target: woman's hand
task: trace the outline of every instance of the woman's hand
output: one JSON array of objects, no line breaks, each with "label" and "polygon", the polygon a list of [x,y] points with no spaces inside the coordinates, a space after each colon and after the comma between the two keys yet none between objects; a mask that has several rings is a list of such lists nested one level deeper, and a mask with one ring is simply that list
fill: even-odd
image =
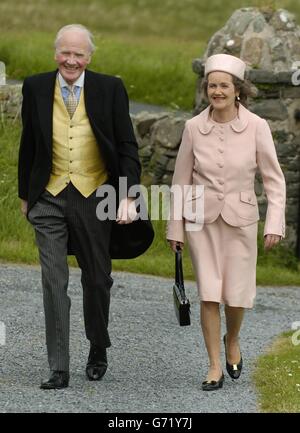
[{"label": "woman's hand", "polygon": [[181,251],[182,250],[183,250],[184,243],[182,242],[172,240],[168,240],[170,247],[172,250],[172,251],[176,252],[177,250],[177,246],[179,246]]},{"label": "woman's hand", "polygon": [[264,246],[265,250],[269,250],[275,246],[281,239],[281,237],[280,235],[272,234],[266,234],[264,238]]}]

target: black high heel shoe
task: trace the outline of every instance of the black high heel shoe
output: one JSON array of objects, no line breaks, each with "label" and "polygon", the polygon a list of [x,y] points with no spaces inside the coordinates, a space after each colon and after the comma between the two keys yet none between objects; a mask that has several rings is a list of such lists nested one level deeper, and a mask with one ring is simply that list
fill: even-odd
[{"label": "black high heel shoe", "polygon": [[227,360],[226,340],[226,333],[223,338],[224,345],[225,349],[226,365],[226,369],[231,378],[236,379],[238,379],[240,376],[242,369],[243,364],[242,355],[238,364],[229,364]]},{"label": "black high heel shoe", "polygon": [[223,385],[224,379],[224,375],[222,371],[222,374],[219,380],[217,381],[206,381],[202,382],[202,390],[205,391],[211,391],[219,389],[221,389]]}]

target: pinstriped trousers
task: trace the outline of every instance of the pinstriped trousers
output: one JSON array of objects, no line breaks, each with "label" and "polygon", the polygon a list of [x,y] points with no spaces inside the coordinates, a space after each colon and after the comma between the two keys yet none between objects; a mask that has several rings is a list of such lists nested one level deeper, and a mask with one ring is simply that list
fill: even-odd
[{"label": "pinstriped trousers", "polygon": [[67,293],[69,274],[67,261],[68,243],[71,239],[73,250],[81,270],[81,280],[83,291],[83,305],[85,329],[87,338],[92,343],[104,348],[111,345],[108,332],[108,328],[110,296],[110,289],[113,283],[111,276],[111,261],[109,253],[109,247],[111,228],[111,221],[99,221],[96,216],[96,206],[101,199],[96,196],[96,191],[86,199],[70,182],[67,187],[55,197],[46,190],[28,213],[28,220],[34,226],[39,254],[42,273],[43,301],[44,305],[46,329],[46,343],[50,370],[69,371],[69,338],[71,301]]}]

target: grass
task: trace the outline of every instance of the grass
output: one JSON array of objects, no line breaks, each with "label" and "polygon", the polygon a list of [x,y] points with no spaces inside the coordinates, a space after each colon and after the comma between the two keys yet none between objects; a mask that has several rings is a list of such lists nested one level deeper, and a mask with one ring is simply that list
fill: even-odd
[{"label": "grass", "polygon": [[[33,230],[27,220],[21,216],[19,208],[20,204],[17,195],[17,161],[20,131],[19,124],[8,124],[0,126],[0,260],[4,261],[34,264],[38,263],[38,256],[35,244]],[[165,240],[165,221],[153,221],[156,235],[154,243],[144,255],[132,260],[114,260],[113,265],[114,270],[128,271],[168,277],[174,277],[174,257]],[[261,227],[258,246],[259,258],[258,262],[257,279],[258,284],[269,285],[300,285],[300,274],[298,270],[298,262],[291,252],[283,246],[278,247],[266,255],[263,250]],[[193,273],[187,248],[184,254],[184,271],[186,279],[194,279]],[[71,258],[70,265],[76,265],[75,259]]]},{"label": "grass", "polygon": [[201,57],[210,38],[226,21],[237,8],[244,6],[270,6],[274,8],[285,7],[296,15],[298,22],[300,21],[300,5],[298,0],[263,1],[259,0],[212,0],[208,2],[204,0],[130,0],[75,0],[51,1],[29,0],[25,3],[20,0],[1,0],[0,5],[0,26],[1,30],[0,51],[0,59],[6,63],[9,77],[21,79],[28,75],[53,69],[55,65],[53,59],[53,40],[58,29],[69,22],[81,22],[94,32],[98,49],[94,56],[91,66],[94,70],[121,76],[125,83],[132,100],[168,106],[192,111],[195,90],[196,76],[191,69],[191,63],[194,58]]},{"label": "grass", "polygon": [[298,330],[294,337],[298,345],[293,344],[292,339],[293,332],[288,332],[284,333],[274,341],[267,353],[257,359],[257,366],[253,378],[256,385],[259,391],[259,403],[261,412],[278,413],[300,413],[300,374],[299,339]]},{"label": "grass", "polygon": [[[119,76],[124,80],[130,99],[141,102],[150,103],[188,110],[192,109],[195,89],[196,77],[191,68],[191,60],[199,55],[199,51],[204,48],[204,44],[178,42],[175,47],[171,41],[165,41],[161,47],[158,39],[152,38],[135,40],[128,37],[120,40],[114,37],[104,36],[96,41],[98,48],[94,55],[90,65],[90,69],[100,72]],[[53,35],[36,32],[15,34],[8,32],[0,39],[0,58],[7,66],[8,77],[21,79],[31,74],[55,69],[56,65],[53,58]],[[183,88],[177,83],[185,83]],[[15,51],[12,47],[19,47]]]}]

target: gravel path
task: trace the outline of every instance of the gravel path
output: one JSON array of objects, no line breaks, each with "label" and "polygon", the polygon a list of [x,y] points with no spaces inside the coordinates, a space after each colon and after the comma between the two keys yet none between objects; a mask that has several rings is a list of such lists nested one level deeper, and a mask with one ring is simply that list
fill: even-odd
[{"label": "gravel path", "polygon": [[192,326],[180,328],[177,324],[173,308],[171,294],[172,280],[126,273],[114,273],[114,285],[112,291],[111,313],[109,326],[112,345],[108,353],[109,366],[106,374],[101,382],[90,382],[86,380],[84,370],[88,349],[88,345],[84,333],[79,269],[71,269],[69,291],[72,300],[71,319],[71,376],[69,388],[55,391],[44,391],[39,389],[40,380],[49,376],[44,341],[44,321],[40,283],[40,271],[38,267],[7,265],[0,265],[0,290],[1,296],[0,319],[6,326],[6,344],[0,346],[0,412],[172,412],[258,412],[256,395],[251,379],[255,358],[264,351],[274,336],[282,331],[291,329],[292,321],[300,321],[300,291],[298,287],[280,288],[259,288],[255,309],[247,312],[241,335],[244,369],[240,379],[234,382],[226,375],[223,389],[217,392],[205,393],[201,391],[201,382],[208,366],[203,340],[199,332],[199,307],[194,283],[186,283],[187,292],[192,304]]}]

